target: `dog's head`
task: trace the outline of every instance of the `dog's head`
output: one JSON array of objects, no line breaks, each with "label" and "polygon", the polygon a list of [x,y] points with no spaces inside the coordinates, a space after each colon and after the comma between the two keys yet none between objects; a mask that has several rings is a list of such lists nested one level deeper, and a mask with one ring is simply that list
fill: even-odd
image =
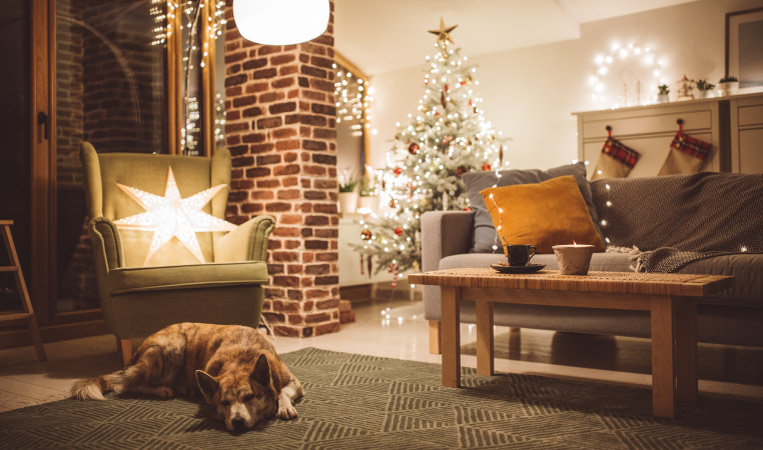
[{"label": "dog's head", "polygon": [[234,364],[224,365],[219,375],[215,377],[201,370],[196,370],[196,377],[198,385],[207,403],[215,408],[217,420],[223,420],[228,430],[233,431],[241,431],[251,428],[255,423],[274,416],[277,409],[277,399],[276,392],[271,383],[271,375],[268,360],[264,354],[260,354],[254,366],[244,364],[240,365]]}]

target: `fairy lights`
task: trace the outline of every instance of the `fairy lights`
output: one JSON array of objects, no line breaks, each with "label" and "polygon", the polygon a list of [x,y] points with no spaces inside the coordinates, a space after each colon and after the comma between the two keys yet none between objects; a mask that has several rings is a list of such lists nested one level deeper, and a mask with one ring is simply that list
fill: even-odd
[{"label": "fairy lights", "polygon": [[[597,54],[594,58],[595,70],[588,78],[588,84],[591,90],[591,98],[598,107],[615,109],[621,107],[652,104],[656,102],[658,90],[657,86],[666,83],[663,72],[667,64],[666,60],[658,57],[651,47],[641,47],[631,43],[623,45],[616,42],[611,45],[608,53]],[[628,64],[628,71],[615,70],[618,64]],[[641,79],[646,80],[646,84],[642,83]]]},{"label": "fairy lights", "polygon": [[332,66],[335,70],[336,77],[334,95],[337,110],[336,119],[337,124],[344,122],[351,124],[352,136],[363,136],[364,130],[376,135],[376,130],[371,130],[371,114],[370,109],[374,99],[374,89],[369,82],[358,76],[335,62]]}]

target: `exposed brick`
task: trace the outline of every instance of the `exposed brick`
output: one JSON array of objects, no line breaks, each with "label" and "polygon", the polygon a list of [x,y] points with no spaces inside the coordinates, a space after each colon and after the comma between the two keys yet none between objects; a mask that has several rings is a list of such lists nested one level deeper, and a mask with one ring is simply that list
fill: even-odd
[{"label": "exposed brick", "polygon": [[[336,164],[336,155],[317,154],[313,154],[312,157],[313,162],[320,164],[323,164],[335,166]],[[317,141],[309,141],[305,140],[303,147],[307,147],[307,142],[319,142]]]},{"label": "exposed brick", "polygon": [[269,106],[269,110],[270,114],[280,114],[294,111],[296,108],[296,102],[286,102],[282,103],[274,104]]},{"label": "exposed brick", "polygon": [[337,308],[339,305],[339,299],[334,299],[324,300],[316,302],[316,307],[319,309],[323,310],[333,308]]},{"label": "exposed brick", "polygon": [[319,325],[314,327],[314,335],[317,336],[330,333],[334,333],[340,331],[340,324],[337,320],[337,322],[332,322]]},{"label": "exposed brick", "polygon": [[312,113],[332,116],[336,116],[336,107],[332,105],[328,105],[313,103],[311,107]]},{"label": "exposed brick", "polygon": [[225,83],[226,87],[238,85],[243,83],[247,81],[247,76],[244,74],[238,74],[240,75],[231,76],[226,78]]},{"label": "exposed brick", "polygon": [[263,112],[260,107],[254,107],[243,110],[242,113],[244,117],[253,117],[260,116]]},{"label": "exposed brick", "polygon": [[330,314],[325,312],[322,312],[318,313],[314,313],[305,315],[305,322],[308,323],[324,322],[330,320],[331,318]]},{"label": "exposed brick", "polygon": [[283,166],[276,167],[272,173],[277,176],[284,175],[289,175],[296,174],[300,173],[300,166],[296,164],[291,164]]},{"label": "exposed brick", "polygon": [[278,72],[275,68],[264,68],[266,69],[261,69],[253,71],[251,75],[252,79],[259,79],[272,78],[276,76]]},{"label": "exposed brick", "polygon": [[324,226],[329,224],[329,220],[327,216],[309,215],[304,218],[305,225],[312,226]]},{"label": "exposed brick", "polygon": [[312,239],[310,240],[306,240],[304,244],[306,249],[317,250],[323,250],[328,249],[330,243],[326,240],[316,240]]},{"label": "exposed brick", "polygon": [[259,102],[262,103],[268,103],[284,99],[286,95],[282,92],[266,92],[268,93],[261,94],[259,97]]},{"label": "exposed brick", "polygon": [[281,163],[281,155],[276,154],[267,155],[257,156],[256,160],[258,166],[272,164],[276,164]]},{"label": "exposed brick", "polygon": [[250,59],[243,63],[243,68],[246,70],[258,69],[263,67],[267,65],[268,61],[267,58],[261,58],[257,59]]},{"label": "exposed brick", "polygon": [[270,63],[273,65],[278,65],[283,64],[294,61],[296,59],[296,55],[292,53],[288,53],[286,54],[281,54],[276,56],[272,56],[270,59]]},{"label": "exposed brick", "polygon": [[269,118],[257,119],[257,129],[266,129],[279,127],[284,123],[280,117],[267,117]]},{"label": "exposed brick", "polygon": [[319,277],[315,277],[315,285],[329,285],[338,284],[338,276],[323,276]]},{"label": "exposed brick", "polygon": [[[285,46],[264,46],[244,40],[235,28],[230,2],[226,2],[225,15],[229,23],[224,35],[226,52],[233,56],[226,65],[226,109],[227,113],[226,142],[233,154],[229,201],[225,217],[233,223],[243,223],[254,215],[266,213],[276,217],[276,227],[270,237],[267,256],[270,281],[266,287],[263,314],[273,325],[276,335],[305,337],[337,331],[339,326],[338,297],[338,216],[336,210],[336,129],[333,90],[333,13],[324,36],[307,43]],[[66,135],[59,142],[65,143]]]}]

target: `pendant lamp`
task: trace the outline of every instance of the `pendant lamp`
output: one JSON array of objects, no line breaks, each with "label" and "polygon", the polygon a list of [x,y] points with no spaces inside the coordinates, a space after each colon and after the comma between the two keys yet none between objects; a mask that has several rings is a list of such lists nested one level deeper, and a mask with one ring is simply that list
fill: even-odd
[{"label": "pendant lamp", "polygon": [[330,12],[329,0],[233,0],[233,15],[239,32],[246,39],[257,43],[269,45],[286,45],[300,43],[316,38],[324,32],[327,26]]}]

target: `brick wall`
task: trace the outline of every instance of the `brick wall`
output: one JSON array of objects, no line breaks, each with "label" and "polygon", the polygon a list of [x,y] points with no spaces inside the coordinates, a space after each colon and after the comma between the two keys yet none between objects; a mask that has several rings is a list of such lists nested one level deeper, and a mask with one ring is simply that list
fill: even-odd
[{"label": "brick wall", "polygon": [[268,256],[270,279],[263,312],[278,335],[307,337],[339,330],[338,256],[338,232],[336,162],[336,128],[333,92],[333,0],[329,26],[323,35],[310,42],[286,46],[265,46],[252,43],[242,38],[236,29],[230,4],[226,7],[227,29],[225,36],[226,88],[226,144],[234,157],[227,219],[240,224],[258,214],[270,214],[276,218],[276,227],[269,242]]}]

